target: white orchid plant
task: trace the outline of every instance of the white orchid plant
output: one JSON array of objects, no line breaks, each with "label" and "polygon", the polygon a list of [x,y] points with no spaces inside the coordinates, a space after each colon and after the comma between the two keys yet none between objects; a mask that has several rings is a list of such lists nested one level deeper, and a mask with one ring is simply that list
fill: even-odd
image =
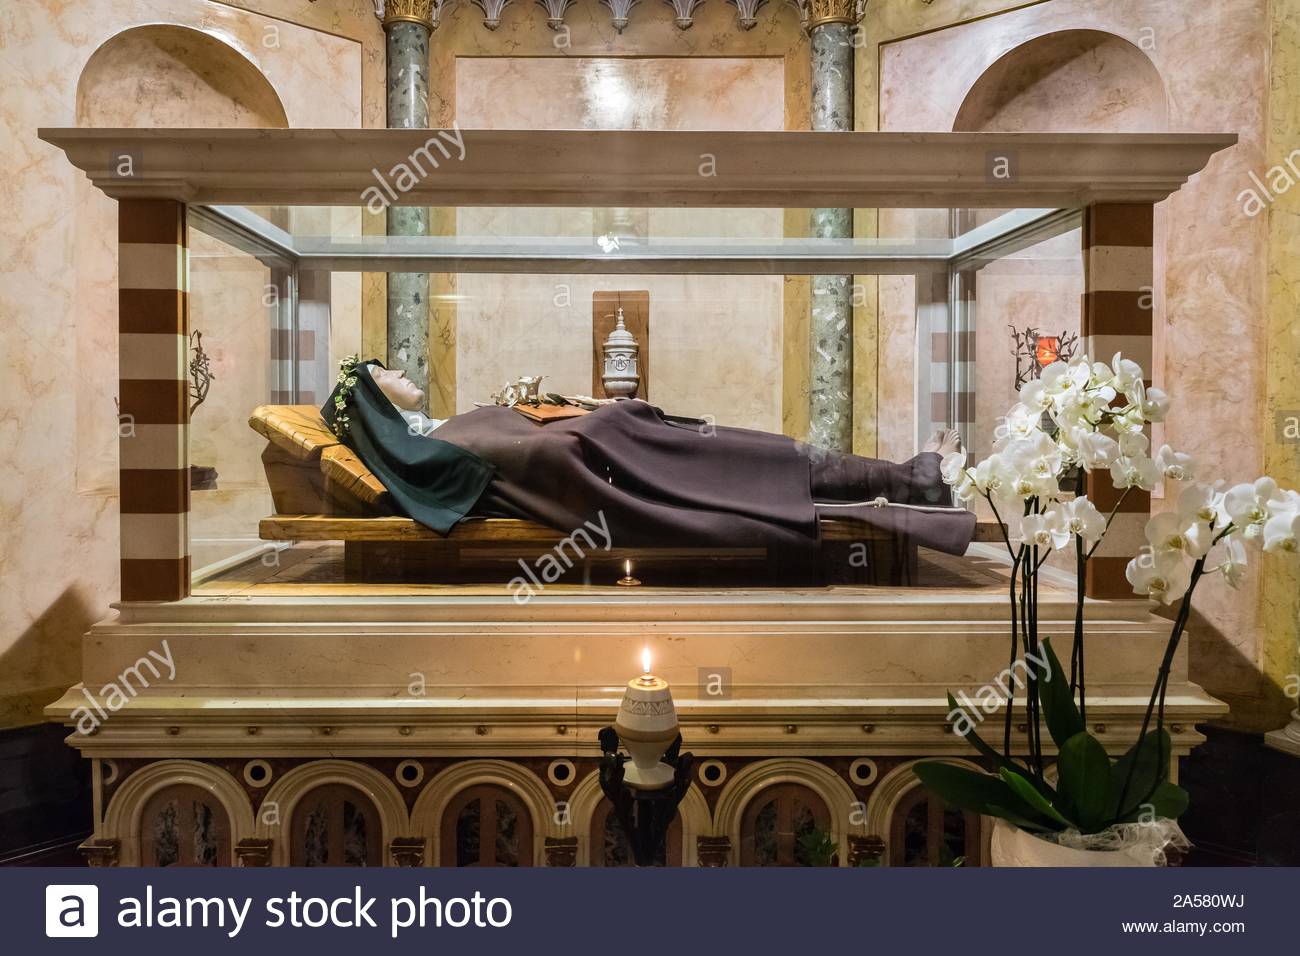
[{"label": "white orchid plant", "polygon": [[[1231,588],[1241,584],[1249,551],[1295,552],[1300,531],[1300,495],[1267,478],[1229,488],[1197,481],[1197,462],[1165,445],[1151,456],[1148,428],[1168,415],[1170,399],[1159,389],[1146,386],[1141,366],[1116,354],[1109,365],[1084,356],[1050,365],[1020,389],[1018,400],[998,425],[991,455],[972,466],[965,452],[949,453],[942,462],[942,477],[964,503],[983,497],[993,511],[1011,559],[1011,662],[1020,659],[1022,637],[1028,669],[1026,695],[1028,754],[1023,763],[1011,757],[1014,685],[1008,684],[1001,753],[981,740],[969,720],[957,730],[993,763],[997,778],[941,763],[921,763],[916,772],[928,786],[952,805],[1003,818],[1029,831],[1097,833],[1148,817],[1176,819],[1186,807],[1187,794],[1167,780],[1171,741],[1164,727],[1164,706],[1171,664],[1187,624],[1194,590],[1203,578],[1219,573]],[[1145,526],[1146,544],[1125,571],[1135,593],[1166,605],[1180,603],[1136,744],[1113,764],[1100,742],[1087,732],[1084,617],[1088,562],[1101,546],[1126,496],[1135,488],[1150,492],[1162,479],[1176,494],[1176,507],[1152,516]],[[1038,573],[1052,553],[1073,549],[1079,585],[1068,680],[1048,640],[1038,638]],[[1118,494],[1105,514],[1085,495],[1062,492],[1063,478],[1077,472],[1107,472]],[[1058,784],[1044,780],[1043,723],[1058,748]]]}]

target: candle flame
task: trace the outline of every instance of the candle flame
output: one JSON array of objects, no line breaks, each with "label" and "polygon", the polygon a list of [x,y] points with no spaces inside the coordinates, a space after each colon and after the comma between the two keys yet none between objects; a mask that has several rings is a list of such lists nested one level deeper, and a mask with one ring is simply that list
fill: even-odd
[{"label": "candle flame", "polygon": [[643,671],[644,674],[649,674],[651,669],[651,655],[648,647],[644,647],[641,655],[641,659]]},{"label": "candle flame", "polygon": [[631,577],[631,562],[628,558],[625,562],[625,576]]}]

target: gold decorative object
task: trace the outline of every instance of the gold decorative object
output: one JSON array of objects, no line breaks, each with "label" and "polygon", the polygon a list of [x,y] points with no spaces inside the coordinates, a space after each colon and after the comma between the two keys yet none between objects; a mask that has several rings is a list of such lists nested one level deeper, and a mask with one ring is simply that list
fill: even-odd
[{"label": "gold decorative object", "polygon": [[436,7],[440,8],[442,4],[433,0],[385,0],[378,11],[384,25],[399,22],[412,22],[421,24],[432,30],[435,25],[434,11]]},{"label": "gold decorative object", "polygon": [[811,30],[824,24],[837,23],[855,24],[860,21],[865,11],[865,0],[806,0],[808,15],[807,29]]}]

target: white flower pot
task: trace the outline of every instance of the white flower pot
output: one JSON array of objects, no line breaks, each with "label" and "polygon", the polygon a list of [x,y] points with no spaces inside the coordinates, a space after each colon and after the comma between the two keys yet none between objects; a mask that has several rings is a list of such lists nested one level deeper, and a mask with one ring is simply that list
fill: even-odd
[{"label": "white flower pot", "polygon": [[1058,845],[1019,828],[999,818],[994,818],[991,845],[991,864],[996,867],[1150,867],[1155,865],[1151,848],[1143,845],[1133,846],[1120,850],[1087,850]]}]

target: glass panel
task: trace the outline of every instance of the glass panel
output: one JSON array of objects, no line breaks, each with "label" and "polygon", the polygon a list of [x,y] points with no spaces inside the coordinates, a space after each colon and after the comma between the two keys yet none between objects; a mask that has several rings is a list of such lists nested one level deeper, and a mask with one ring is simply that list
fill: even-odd
[{"label": "glass panel", "polygon": [[819,835],[813,811],[808,805],[796,799],[793,806],[792,823],[794,838],[794,863],[799,866],[815,866],[824,865],[817,852],[816,839]]},{"label": "glass panel", "polygon": [[329,866],[329,831],[328,808],[323,804],[318,804],[310,810],[305,830],[305,851],[304,866]]},{"label": "glass panel", "polygon": [[367,866],[367,822],[365,813],[356,805],[346,800],[343,805],[343,849],[345,866]]},{"label": "glass panel", "polygon": [[474,799],[465,805],[458,814],[456,825],[456,864],[459,868],[478,865],[481,860],[481,799]]},{"label": "glass panel", "polygon": [[630,845],[614,813],[610,812],[605,815],[602,831],[604,840],[603,849],[603,865],[608,867],[632,865],[632,854]]},{"label": "glass panel", "polygon": [[218,854],[218,836],[211,806],[195,800],[191,805],[194,816],[194,828],[192,836],[194,859],[195,864],[201,866],[213,866],[217,864]]},{"label": "glass panel", "polygon": [[909,809],[904,822],[904,850],[902,866],[928,866],[928,850],[930,838],[928,822],[928,801],[922,798]]},{"label": "glass panel", "polygon": [[943,814],[943,830],[939,858],[939,866],[949,867],[965,863],[967,818],[962,811],[946,807]]},{"label": "glass panel", "polygon": [[[790,586],[834,566],[843,574],[817,583],[892,586],[1002,586],[968,564],[876,544],[827,563],[748,546],[754,536],[708,541],[699,561],[661,560],[650,551],[682,546],[681,528],[660,542],[619,525],[620,541],[592,539],[580,554],[555,554],[556,543],[618,511],[612,497],[699,502],[647,453],[660,444],[639,431],[624,448],[596,461],[588,451],[608,444],[582,436],[583,456],[501,440],[528,408],[494,409],[533,388],[552,424],[528,418],[529,437],[580,432],[623,380],[666,416],[671,438],[708,437],[690,456],[698,464],[748,429],[808,457],[818,500],[837,502],[891,496],[900,503],[943,503],[947,493],[935,475],[912,467],[917,487],[876,490],[864,460],[825,455],[805,443],[814,354],[809,338],[811,274],[853,274],[854,323],[876,332],[875,396],[852,407],[877,409],[875,420],[855,423],[856,445],[888,463],[909,463],[939,429],[956,426],[977,458],[1025,374],[1035,374],[1049,345],[1064,353],[1077,339],[1082,271],[1078,214],[1042,209],[885,209],[871,219],[873,235],[843,240],[808,239],[808,210],[471,207],[433,210],[433,237],[372,236],[359,208],[195,208],[192,220],[192,319],[212,377],[191,424],[190,462],[198,466],[190,525],[197,594],[343,594],[346,588],[399,585],[418,594],[486,583],[523,602],[545,586],[613,585],[633,560],[643,583],[670,586]],[[420,412],[397,427],[493,463],[493,482],[468,507],[467,517],[531,522],[556,532],[555,540],[498,538],[443,550],[432,530],[419,542],[376,539],[364,517],[410,515],[411,501],[393,499],[376,455],[342,445],[317,412],[333,388],[339,361],[350,354],[396,361],[410,342],[388,324],[382,287],[363,274],[412,268],[430,271],[429,346]],[[725,495],[728,519],[772,508],[761,485],[764,463],[727,452]],[[612,337],[620,311],[634,345],[635,377],[612,374],[633,350]],[[473,538],[487,526],[466,521],[454,533]]]},{"label": "glass panel", "polygon": [[161,867],[171,866],[179,863],[179,840],[178,807],[176,801],[170,801],[159,808],[154,823],[153,845],[154,849],[154,865]]},{"label": "glass panel", "polygon": [[754,819],[754,866],[773,866],[778,864],[778,801],[774,800],[763,806]]},{"label": "glass panel", "polygon": [[495,857],[498,866],[515,866],[519,864],[520,854],[518,826],[518,814],[513,804],[507,801],[497,799],[495,803],[496,816]]}]

